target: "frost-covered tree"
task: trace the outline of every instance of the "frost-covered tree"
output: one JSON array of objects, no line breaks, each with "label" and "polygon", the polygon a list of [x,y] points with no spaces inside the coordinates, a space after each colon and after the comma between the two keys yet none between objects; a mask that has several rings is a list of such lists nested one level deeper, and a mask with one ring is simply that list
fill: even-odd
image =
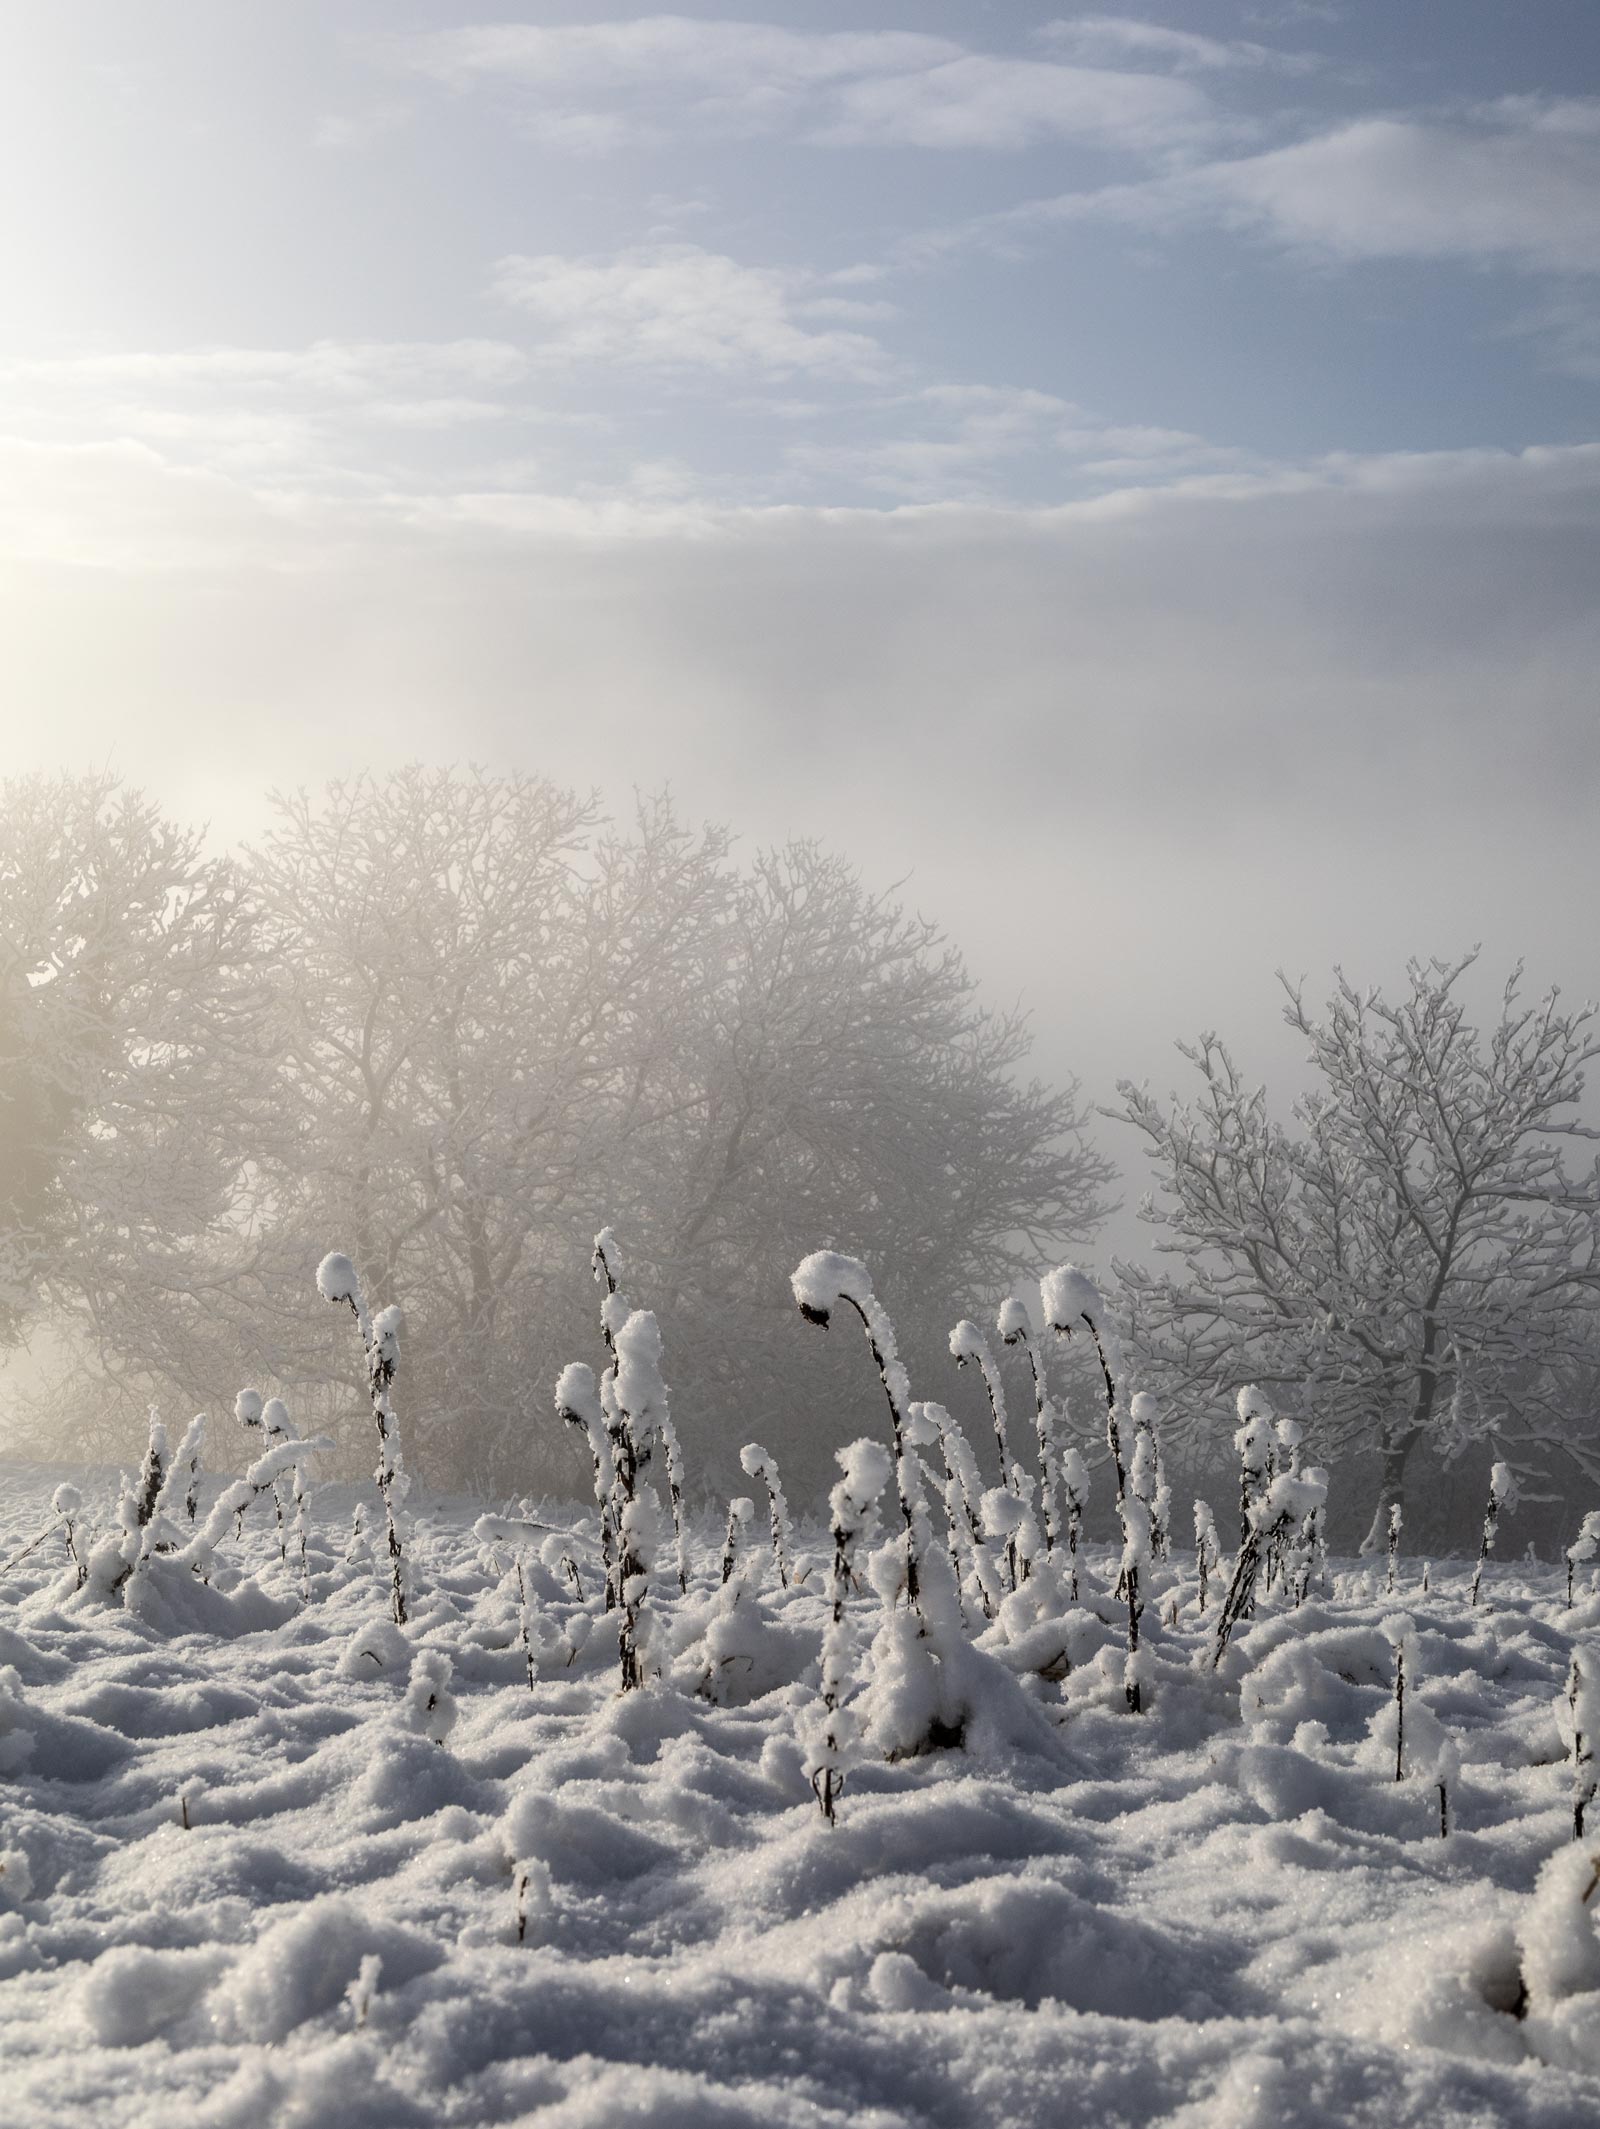
[{"label": "frost-covered tree", "polygon": [[[373,1285],[405,1302],[415,1356],[418,1467],[487,1485],[572,1483],[574,1463],[560,1431],[530,1424],[529,1383],[547,1383],[588,1334],[582,1268],[588,1237],[605,1217],[627,1238],[630,1281],[648,1292],[672,1338],[687,1465],[695,1485],[730,1482],[754,1405],[793,1485],[823,1482],[840,1428],[817,1425],[816,1360],[797,1366],[801,1338],[784,1303],[784,1276],[820,1233],[884,1266],[883,1293],[919,1350],[935,1351],[962,1295],[996,1295],[1047,1238],[1089,1232],[1109,1168],[1085,1139],[1077,1100],[1022,1079],[1029,1034],[1019,1017],[984,1012],[962,961],[933,925],[868,889],[848,865],[807,843],[733,862],[726,833],[690,830],[660,801],[609,828],[594,803],[535,780],[407,769],[277,801],[275,825],[246,862],[270,949],[282,1086],[278,1126],[261,1144],[283,1254],[314,1263],[316,1236],[344,1232]],[[858,1375],[822,1355],[842,1428],[866,1414]],[[338,1381],[337,1353],[306,1348],[299,1372]],[[279,1309],[279,1336],[301,1338],[292,1309]]]},{"label": "frost-covered tree", "polygon": [[1488,1432],[1559,1442],[1588,1470],[1600,1471],[1600,1452],[1577,1436],[1559,1394],[1559,1361],[1578,1347],[1600,1283],[1600,1167],[1567,1158],[1591,1132],[1576,1114],[1586,1067],[1600,1051],[1591,1010],[1563,1011],[1555,991],[1528,1005],[1511,975],[1494,1018],[1480,1030],[1463,1000],[1474,955],[1452,962],[1412,962],[1400,997],[1359,989],[1343,976],[1321,1014],[1285,979],[1287,1022],[1306,1042],[1311,1085],[1283,1124],[1214,1033],[1180,1047],[1200,1078],[1194,1097],[1162,1103],[1148,1088],[1122,1083],[1120,1117],[1142,1133],[1158,1182],[1143,1212],[1154,1228],[1157,1266],[1121,1266],[1134,1348],[1191,1438],[1205,1435],[1231,1386],[1248,1377],[1316,1421],[1321,1453],[1380,1452],[1381,1480],[1372,1529],[1380,1543],[1390,1504],[1402,1500],[1408,1459],[1422,1441],[1447,1453]]},{"label": "frost-covered tree", "polygon": [[262,1294],[261,1195],[250,1157],[270,1110],[264,962],[259,922],[237,868],[203,853],[201,835],[164,817],[152,802],[101,774],[22,778],[0,784],[0,1344],[22,1336],[34,1312],[48,1310],[73,1377],[38,1415],[39,1434],[70,1425],[79,1451],[119,1454],[150,1394],[195,1403],[220,1400],[230,1340],[247,1332]]}]

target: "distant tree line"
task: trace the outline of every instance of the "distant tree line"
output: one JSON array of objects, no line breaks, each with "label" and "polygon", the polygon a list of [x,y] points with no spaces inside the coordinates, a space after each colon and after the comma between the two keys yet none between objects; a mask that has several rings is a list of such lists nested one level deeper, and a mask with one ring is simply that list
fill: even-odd
[{"label": "distant tree line", "polygon": [[144,1402],[227,1410],[241,1381],[280,1384],[316,1426],[354,1428],[362,1396],[310,1283],[327,1248],[348,1247],[374,1295],[405,1310],[410,1441],[430,1481],[498,1491],[570,1485],[572,1453],[550,1407],[559,1368],[596,1346],[590,1239],[608,1222],[625,1238],[631,1282],[664,1324],[686,1448],[725,1485],[744,1442],[760,1432],[808,1487],[823,1484],[866,1394],[796,1329],[786,1275],[823,1243],[871,1258],[917,1349],[945,1374],[948,1325],[1096,1227],[1111,1169],[1086,1136],[1077,1096],[1021,1077],[1030,1037],[1020,1015],[985,1010],[961,958],[936,929],[811,842],[738,858],[724,832],[691,828],[661,799],[612,824],[596,801],[541,780],[408,768],[275,799],[260,843],[229,857],[106,776],[25,779],[5,786],[0,822],[0,1331],[15,1341],[47,1315],[59,1361],[52,1393],[10,1429],[36,1451],[121,1456]]},{"label": "distant tree line", "polygon": [[[409,1441],[428,1481],[486,1492],[571,1490],[583,1477],[550,1403],[563,1364],[600,1355],[590,1240],[606,1224],[623,1238],[632,1298],[659,1313],[693,1486],[737,1487],[740,1446],[762,1439],[808,1498],[833,1479],[832,1448],[873,1421],[870,1385],[796,1326],[787,1274],[818,1246],[865,1259],[898,1323],[917,1394],[961,1404],[948,1335],[1095,1234],[1114,1174],[1076,1093],[1028,1080],[1025,1020],[984,1008],[960,955],[937,929],[812,842],[741,856],[722,830],[690,827],[660,798],[613,822],[595,799],[535,779],[408,767],[273,799],[265,835],[231,856],[105,775],[20,779],[0,789],[0,1343],[42,1335],[44,1387],[25,1400],[8,1377],[0,1448],[122,1459],[147,1404],[227,1412],[241,1382],[269,1383],[362,1456],[363,1390],[311,1287],[322,1254],[348,1248],[374,1297],[404,1309]],[[1396,1000],[1340,979],[1320,1012],[1288,986],[1285,1015],[1306,1044],[1305,1092],[1279,1112],[1213,1033],[1182,1049],[1194,1074],[1187,1099],[1124,1083],[1114,1112],[1150,1156],[1149,1253],[1116,1267],[1129,1379],[1160,1396],[1169,1455],[1197,1478],[1228,1462],[1235,1392],[1255,1382],[1300,1423],[1319,1462],[1366,1468],[1374,1533],[1420,1467],[1438,1495],[1462,1472],[1464,1530],[1490,1457],[1570,1479],[1600,1490],[1600,1177],[1581,1095],[1599,1046],[1590,1009],[1522,999],[1515,975],[1481,1029],[1465,1006],[1473,960],[1414,963]],[[1093,1449],[1097,1390],[1056,1359],[1066,1424]]]}]

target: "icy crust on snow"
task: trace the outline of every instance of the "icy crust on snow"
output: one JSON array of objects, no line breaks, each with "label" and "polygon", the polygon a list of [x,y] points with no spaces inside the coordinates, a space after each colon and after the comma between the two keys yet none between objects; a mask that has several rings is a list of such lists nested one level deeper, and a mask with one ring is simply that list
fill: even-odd
[{"label": "icy crust on snow", "polygon": [[[1589,1844],[1572,1841],[1568,1675],[1574,1644],[1564,1568],[1490,1562],[1477,1612],[1467,1606],[1470,1562],[1420,1572],[1344,1565],[1296,1611],[1267,1594],[1213,1673],[1192,1563],[1142,1560],[1146,1714],[1126,1714],[1115,1552],[1084,1546],[1081,1603],[1065,1607],[1044,1562],[994,1621],[958,1635],[942,1526],[926,1562],[928,1631],[957,1676],[931,1675],[909,1612],[843,1580],[836,1631],[829,1528],[797,1521],[788,1589],[757,1542],[720,1584],[721,1520],[693,1528],[689,1594],[658,1577],[664,1677],[619,1700],[614,1635],[603,1623],[592,1504],[534,1502],[481,1520],[481,1504],[431,1504],[418,1524],[416,1601],[404,1629],[386,1615],[387,1581],[347,1552],[354,1488],[318,1493],[306,1607],[260,1505],[225,1553],[247,1568],[265,1615],[239,1632],[80,1601],[61,1553],[31,1559],[0,1586],[0,2118],[33,2129],[399,2129],[648,2124],[654,2129],[1122,2129],[1573,2128],[1600,2119],[1600,1899]],[[932,1687],[969,1713],[964,1744],[885,1762],[863,1720]],[[869,1438],[842,1453],[839,1504],[866,1584],[875,1498],[897,1523],[889,1453]],[[6,1559],[46,1524],[59,1474],[9,1476],[0,1501]],[[807,1776],[825,1761],[846,1773],[835,1827],[824,1825]],[[88,1524],[104,1528],[115,1491],[103,1477],[73,1475]],[[878,1705],[862,1698],[865,1650],[892,1625]],[[1012,1490],[992,1486],[978,1505],[1000,1532],[1024,1516]],[[820,1723],[822,1648],[849,1721]],[[1589,1640],[1580,1640],[1580,1719],[1591,1721]],[[1395,1731],[1395,1663],[1405,1656],[1404,1738]],[[1439,1837],[1440,1770],[1450,1785],[1451,1833]],[[583,1604],[558,1566],[567,1551],[582,1573]],[[532,1688],[519,1623],[527,1615],[536,1648]]]}]

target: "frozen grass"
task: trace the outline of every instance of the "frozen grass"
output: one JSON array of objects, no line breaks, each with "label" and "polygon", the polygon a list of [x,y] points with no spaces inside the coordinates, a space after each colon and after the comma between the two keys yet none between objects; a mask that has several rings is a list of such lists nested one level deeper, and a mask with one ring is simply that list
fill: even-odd
[{"label": "frozen grass", "polygon": [[[1426,1708],[1460,1757],[1443,1840],[1432,1765],[1396,1782],[1388,1562],[1336,1571],[1332,1596],[1262,1604],[1213,1674],[1191,1569],[1155,1568],[1146,1622],[1146,1713],[1125,1714],[1115,1554],[1085,1550],[1082,1603],[1053,1624],[1069,1675],[995,1622],[982,1643],[1016,1674],[1018,1699],[969,1724],[964,1748],[856,1764],[834,1828],[817,1811],[795,1730],[816,1700],[831,1548],[820,1528],[796,1528],[789,1589],[765,1565],[741,1665],[713,1704],[684,1682],[718,1595],[720,1532],[696,1530],[686,1598],[664,1562],[658,1588],[668,1676],[620,1697],[591,1509],[544,1507],[541,1520],[578,1526],[585,1607],[558,1566],[523,1558],[540,1634],[531,1692],[514,1574],[487,1565],[468,1506],[416,1508],[411,1617],[394,1625],[388,1564],[345,1563],[350,1495],[319,1493],[308,1548],[313,1605],[258,1507],[238,1548],[254,1578],[192,1620],[90,1604],[58,1542],[0,1584],[0,2089],[7,2121],[99,2125],[609,2125],[1039,2125],[1571,2125],[1600,2117],[1600,1954],[1585,1893],[1594,1872],[1571,1840],[1572,1766],[1556,1723],[1573,1645],[1600,1625],[1596,1599],[1565,1608],[1565,1571],[1488,1563],[1476,1612],[1466,1565],[1398,1578],[1417,1653],[1405,1720]],[[50,1521],[55,1474],[11,1478],[0,1517],[3,1558]],[[847,1607],[859,1650],[882,1620],[865,1592]],[[109,1487],[78,1475],[88,1519],[109,1519]]]}]

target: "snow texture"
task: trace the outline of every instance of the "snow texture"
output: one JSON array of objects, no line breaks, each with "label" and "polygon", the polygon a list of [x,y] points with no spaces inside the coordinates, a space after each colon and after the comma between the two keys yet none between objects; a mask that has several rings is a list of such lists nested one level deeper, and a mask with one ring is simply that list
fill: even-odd
[{"label": "snow texture", "polygon": [[[233,1488],[205,1478],[197,1532],[217,1535],[181,1564],[146,1558],[148,1606],[82,1588],[57,1536],[0,1583],[0,2093],[18,2129],[1572,2129],[1600,2118],[1600,1937],[1596,1869],[1587,1843],[1572,1840],[1571,1728],[1597,1720],[1586,1607],[1566,1606],[1565,1564],[1489,1561],[1479,1609],[1468,1602],[1471,1563],[1436,1564],[1428,1592],[1403,1562],[1398,1599],[1385,1593],[1385,1566],[1335,1563],[1328,1593],[1294,1605],[1278,1585],[1210,1667],[1214,1605],[1202,1615],[1190,1564],[1152,1560],[1130,1530],[1145,1595],[1141,1714],[1126,1713],[1123,1607],[1113,1594],[1126,1549],[1084,1545],[1076,1606],[1042,1565],[994,1618],[964,1621],[941,1529],[912,1501],[923,1570],[921,1627],[903,1592],[906,1533],[879,1545],[867,1588],[837,1566],[832,1530],[796,1522],[785,1589],[763,1541],[720,1578],[721,1522],[692,1529],[690,1590],[680,1597],[669,1559],[654,1573],[662,1669],[639,1691],[619,1697],[591,1504],[529,1503],[479,1535],[480,1507],[433,1501],[415,1539],[415,1603],[403,1626],[386,1615],[387,1570],[345,1559],[355,1491],[320,1488],[310,1503],[309,1600],[280,1554],[267,1497],[233,1537]],[[11,1473],[0,1497],[0,1554],[9,1559],[61,1514],[57,1486],[72,1486],[84,1533],[121,1561],[123,1495],[104,1475]],[[852,1446],[833,1501],[866,1584],[874,1503],[895,1475],[882,1442]],[[1011,1486],[977,1500],[984,1544],[1002,1542],[1027,1512]],[[1254,1512],[1296,1515],[1319,1488],[1309,1473],[1278,1472]],[[531,1685],[507,1554],[514,1549],[541,1626]],[[846,1778],[830,1826],[812,1776],[832,1765]],[[252,1468],[267,1487],[304,1446],[283,1443]],[[557,1568],[571,1547],[585,1596]]]}]

